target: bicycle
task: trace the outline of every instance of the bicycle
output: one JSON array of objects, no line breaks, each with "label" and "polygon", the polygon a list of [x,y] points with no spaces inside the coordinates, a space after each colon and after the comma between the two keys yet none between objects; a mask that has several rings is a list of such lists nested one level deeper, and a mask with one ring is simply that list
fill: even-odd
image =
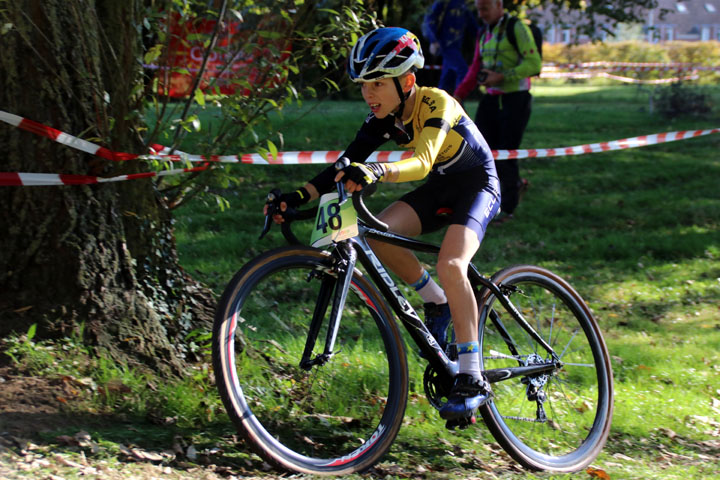
[{"label": "bicycle", "polygon": [[[342,475],[370,469],[390,449],[401,427],[409,394],[408,362],[403,337],[392,313],[396,315],[428,363],[422,379],[426,398],[435,409],[443,406],[458,370],[451,326],[448,330],[449,347],[444,352],[366,241],[372,239],[436,255],[440,247],[393,233],[366,208],[361,194],[353,194],[351,203],[345,201],[341,183],[335,200],[321,199],[315,229],[330,232],[315,244],[327,243],[325,250],[296,244],[273,249],[248,262],[230,281],[218,305],[213,332],[213,362],[217,385],[226,410],[244,440],[268,463],[282,469],[300,473]],[[471,264],[468,272],[480,309],[479,334],[482,369],[493,386],[494,398],[478,410],[489,431],[506,452],[525,468],[536,471],[573,472],[586,467],[600,453],[608,437],[613,412],[613,385],[610,358],[599,328],[584,300],[567,282],[546,269],[528,265],[509,266],[487,279]],[[290,243],[297,243],[288,218],[281,228]],[[474,418],[448,426],[466,428]],[[261,239],[271,225],[268,215]],[[312,214],[306,210],[296,217],[309,218]]]}]

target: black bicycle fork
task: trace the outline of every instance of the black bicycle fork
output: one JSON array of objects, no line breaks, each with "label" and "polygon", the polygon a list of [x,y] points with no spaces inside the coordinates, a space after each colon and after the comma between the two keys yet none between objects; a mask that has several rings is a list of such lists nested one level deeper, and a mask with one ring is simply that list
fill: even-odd
[{"label": "black bicycle fork", "polygon": [[[332,257],[334,262],[331,267],[335,275],[317,271],[313,271],[307,281],[311,281],[313,276],[321,276],[321,284],[306,343],[300,363],[301,368],[308,371],[317,365],[324,365],[332,357],[342,314],[358,256],[354,249],[344,241],[337,245]],[[334,293],[332,308],[323,353],[311,358],[330,300]]]}]

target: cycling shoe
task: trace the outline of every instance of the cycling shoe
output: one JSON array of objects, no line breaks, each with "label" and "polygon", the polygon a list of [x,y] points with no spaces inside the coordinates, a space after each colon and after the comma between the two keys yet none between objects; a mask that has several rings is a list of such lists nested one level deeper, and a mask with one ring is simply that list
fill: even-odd
[{"label": "cycling shoe", "polygon": [[441,418],[448,420],[455,420],[472,417],[476,409],[488,402],[493,396],[489,383],[483,379],[475,379],[472,375],[461,373],[456,376],[447,402],[439,411]]}]

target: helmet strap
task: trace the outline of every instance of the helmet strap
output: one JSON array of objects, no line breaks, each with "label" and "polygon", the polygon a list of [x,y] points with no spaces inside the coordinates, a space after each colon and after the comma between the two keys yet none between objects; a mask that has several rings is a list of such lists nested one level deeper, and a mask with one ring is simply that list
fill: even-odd
[{"label": "helmet strap", "polygon": [[396,118],[400,118],[402,121],[402,116],[405,106],[405,102],[409,96],[410,92],[406,93],[404,92],[400,84],[399,77],[392,77],[398,94],[400,99],[400,104],[398,108],[396,115],[395,113]]}]

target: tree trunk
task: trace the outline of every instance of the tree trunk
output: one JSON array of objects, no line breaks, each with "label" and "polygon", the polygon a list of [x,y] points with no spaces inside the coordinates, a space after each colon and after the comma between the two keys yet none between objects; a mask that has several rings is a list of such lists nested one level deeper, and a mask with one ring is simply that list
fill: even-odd
[{"label": "tree trunk", "polygon": [[[208,328],[212,303],[208,292],[194,283],[179,267],[169,212],[150,179],[86,186],[0,187],[0,203],[4,206],[0,229],[0,336],[12,331],[24,331],[34,322],[43,337],[64,335],[82,326],[86,340],[121,361],[143,364],[168,372],[181,372],[185,360],[184,337],[195,328]],[[135,92],[142,92],[141,31],[143,9],[141,0],[26,0],[4,3],[2,23],[13,25],[0,39],[1,109],[99,143],[113,150],[136,152],[144,150],[137,128],[142,99]],[[3,147],[0,171],[11,172],[65,173],[107,176],[142,171],[142,162],[112,163],[3,124],[0,128],[0,143]]]}]

